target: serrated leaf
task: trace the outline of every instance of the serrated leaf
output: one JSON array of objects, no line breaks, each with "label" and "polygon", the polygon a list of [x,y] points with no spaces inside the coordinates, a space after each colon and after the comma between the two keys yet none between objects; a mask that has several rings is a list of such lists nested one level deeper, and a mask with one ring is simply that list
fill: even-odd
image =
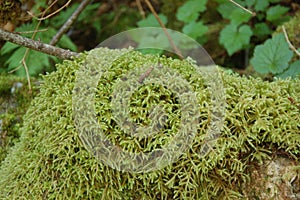
[{"label": "serrated leaf", "polygon": [[8,71],[14,70],[16,68],[20,66],[21,66],[21,62],[22,58],[24,55],[26,48],[25,48],[20,47],[16,49],[11,55],[5,63],[7,66],[8,64]]},{"label": "serrated leaf", "polygon": [[6,54],[14,50],[19,47],[18,45],[8,42],[6,42],[1,49],[1,53],[0,51],[1,55],[2,55]]},{"label": "serrated leaf", "polygon": [[288,12],[289,8],[278,5],[271,7],[267,10],[266,15],[267,13],[266,19],[271,22],[274,22],[278,20],[285,14]]},{"label": "serrated leaf", "polygon": [[270,73],[270,72],[274,74],[278,74],[284,71],[288,66],[288,64],[291,59],[294,53],[290,50],[288,45],[283,34],[279,34],[270,39],[268,39],[264,44],[256,46],[253,57],[250,61],[256,71],[262,74]]},{"label": "serrated leaf", "polygon": [[251,29],[248,25],[244,25],[238,28],[238,27],[232,24],[229,24],[221,31],[219,40],[221,44],[225,47],[229,55],[231,55],[236,52],[242,49],[245,45],[249,44],[250,40],[251,37],[253,33]]},{"label": "serrated leaf", "polygon": [[300,75],[300,60],[298,60],[296,61],[289,66],[287,70],[282,73],[278,75],[277,76],[277,77],[284,78],[290,77],[295,78],[299,75]]},{"label": "serrated leaf", "polygon": [[208,27],[204,25],[201,21],[199,22],[194,22],[194,21],[184,26],[182,31],[189,36],[194,39],[198,39],[197,38],[202,36],[208,31]]},{"label": "serrated leaf", "polygon": [[[146,19],[141,20],[136,24],[140,27],[160,27],[160,25],[156,19],[153,14],[149,14]],[[163,23],[164,24],[168,23],[167,22],[167,17],[165,15],[161,14],[159,14],[159,17]]]},{"label": "serrated leaf", "polygon": [[202,12],[206,10],[206,6],[207,0],[200,0],[202,1],[196,0],[189,0],[183,4],[178,10],[176,14],[177,19],[184,22],[189,22],[197,20],[198,17],[200,12]]},{"label": "serrated leaf", "polygon": [[[50,58],[52,58],[56,61],[58,60],[54,57],[37,51],[30,50],[26,58],[26,62],[30,76],[35,76],[46,71],[47,71],[53,67],[49,61]],[[11,54],[9,58],[7,59],[5,63],[7,66],[7,70],[10,71],[19,68],[14,74],[21,76],[26,76],[24,68],[20,63],[24,56],[26,51],[25,47],[16,46],[13,48],[10,47],[4,50],[1,54]],[[45,43],[49,43],[51,41],[52,37],[56,32],[56,30],[50,27],[45,31],[41,32],[37,32],[36,36],[35,38],[40,40]],[[77,47],[73,44],[70,39],[69,41],[65,35],[59,44],[63,43],[63,47],[73,49]],[[18,31],[22,32],[23,31],[33,31],[35,27],[34,23],[30,24],[27,24],[18,28]],[[24,34],[24,35],[31,38],[31,34]],[[39,28],[43,30],[43,27]]]},{"label": "serrated leaf", "polygon": [[[49,70],[50,65],[49,58],[50,56],[46,54],[39,52],[31,50],[30,50],[27,57],[26,62],[28,69],[29,75],[31,76],[35,76],[45,71]],[[23,58],[25,54],[26,48],[24,47],[19,47],[9,58],[6,62],[8,66],[8,71],[14,70],[14,69],[18,68],[18,70],[14,72],[16,75],[25,77],[26,73],[24,68],[21,63],[21,61]]]}]

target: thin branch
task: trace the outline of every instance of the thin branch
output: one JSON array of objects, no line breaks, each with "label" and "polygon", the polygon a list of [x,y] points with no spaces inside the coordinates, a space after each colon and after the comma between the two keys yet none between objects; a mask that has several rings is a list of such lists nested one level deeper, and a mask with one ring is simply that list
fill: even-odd
[{"label": "thin branch", "polygon": [[15,32],[13,33],[22,34],[30,34],[36,32],[44,32],[48,30],[48,28],[43,28],[45,29],[41,29],[32,31],[25,31]]},{"label": "thin branch", "polygon": [[282,29],[287,42],[291,50],[292,49],[300,58],[300,52],[293,46],[288,37],[286,30],[284,26],[282,26]]},{"label": "thin branch", "polygon": [[50,45],[55,45],[60,39],[63,35],[63,34],[67,32],[72,25],[76,20],[80,14],[91,1],[92,0],[85,0],[81,2],[81,3],[78,7],[70,17],[60,29],[52,39],[50,43]]},{"label": "thin branch", "polygon": [[55,47],[51,45],[47,44],[24,37],[17,34],[12,33],[5,31],[2,29],[0,29],[0,39],[11,42],[18,45],[22,46],[41,52],[63,59],[72,59],[70,58],[75,57],[79,54],[78,53],[67,50],[61,48]]},{"label": "thin branch", "polygon": [[[29,72],[28,67],[26,63],[26,59],[29,54],[30,50],[29,52],[29,48],[26,48],[25,54],[24,55],[21,61],[22,64],[25,70],[28,82],[29,91],[31,94],[32,89],[31,91],[31,84]],[[31,38],[33,40],[35,37],[37,33],[37,31],[41,23],[41,21],[39,21],[35,28],[35,29]],[[46,13],[49,8],[47,8],[42,14],[43,17],[45,13]]]},{"label": "thin branch", "polygon": [[237,6],[245,11],[249,13],[253,16],[256,16],[256,13],[251,11],[250,10],[245,8],[236,2],[232,0],[229,0],[229,1]]},{"label": "thin branch", "polygon": [[145,19],[145,13],[142,6],[141,1],[142,0],[136,0],[136,3],[140,13],[143,19]]},{"label": "thin branch", "polygon": [[27,80],[29,89],[29,93],[31,93],[32,92],[31,85],[30,77],[28,67],[26,63],[26,60],[25,59],[21,59],[23,60],[21,61],[25,69]]},{"label": "thin branch", "polygon": [[177,55],[182,59],[183,59],[183,58],[182,54],[173,41],[165,26],[156,12],[151,3],[147,0],[145,0],[145,1],[151,12],[152,12],[156,19],[159,23],[166,35],[169,41],[169,42]]},{"label": "thin branch", "polygon": [[[67,3],[57,10],[52,13],[51,13],[48,15],[44,17],[38,18],[34,16],[31,12],[28,12],[28,14],[35,18],[36,18],[36,19],[41,21],[49,18],[58,13],[70,4],[72,0],[69,0]],[[57,1],[56,1],[52,3],[47,9],[51,8]]]}]

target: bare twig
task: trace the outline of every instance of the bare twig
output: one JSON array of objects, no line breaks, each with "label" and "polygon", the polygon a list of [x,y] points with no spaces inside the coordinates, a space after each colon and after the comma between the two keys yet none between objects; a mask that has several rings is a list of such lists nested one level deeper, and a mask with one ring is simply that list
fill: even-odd
[{"label": "bare twig", "polygon": [[146,72],[141,75],[138,80],[138,81],[141,85],[145,79],[149,76],[154,69],[153,65],[152,67],[151,65],[146,71]]},{"label": "bare twig", "polygon": [[282,29],[287,42],[291,50],[292,49],[300,58],[300,52],[293,46],[288,37],[286,30],[284,26],[282,26]]},{"label": "bare twig", "polygon": [[63,35],[63,34],[67,32],[72,25],[76,20],[80,14],[91,1],[92,0],[83,0],[76,10],[74,12],[70,17],[60,29],[52,39],[50,43],[50,45],[55,45],[60,39]]},{"label": "bare twig", "polygon": [[141,0],[136,0],[137,6],[143,19],[145,18],[145,13],[141,4]]},{"label": "bare twig", "polygon": [[[29,52],[29,48],[26,48],[26,50],[21,61],[22,64],[25,70],[28,84],[29,91],[31,94],[31,85],[30,76],[27,64],[26,63],[26,58],[28,57],[30,50]],[[35,29],[31,38],[32,39],[34,39],[38,31],[38,29],[41,23],[41,21],[39,21],[35,28]],[[44,15],[50,7],[46,9],[42,14],[43,17]]]},{"label": "bare twig", "polygon": [[[48,15],[44,17],[38,18],[34,16],[31,12],[27,12],[27,13],[38,20],[42,21],[43,20],[47,19],[58,13],[70,4],[72,0],[69,0],[67,3],[57,10],[52,13],[51,13]],[[47,10],[53,6],[57,1],[54,1],[47,9]]]},{"label": "bare twig", "polygon": [[38,51],[51,55],[55,56],[62,59],[70,59],[78,55],[78,53],[67,50],[43,43],[39,41],[37,41],[21,36],[20,35],[8,32],[1,29],[0,30],[0,39],[2,39],[13,43],[18,45],[22,46]]},{"label": "bare twig", "polygon": [[41,29],[32,31],[25,31],[15,32],[13,33],[22,34],[30,34],[36,32],[44,32],[48,30],[46,27],[45,29]]},{"label": "bare twig", "polygon": [[236,2],[232,0],[229,0],[229,1],[237,6],[245,11],[249,13],[253,16],[256,16],[256,13],[251,11],[250,10],[245,8]]},{"label": "bare twig", "polygon": [[145,0],[145,1],[151,12],[152,12],[156,19],[159,23],[167,37],[169,41],[169,42],[177,55],[182,59],[183,59],[183,58],[182,54],[173,41],[165,26],[161,20],[157,13],[150,2],[148,1],[150,0]]}]

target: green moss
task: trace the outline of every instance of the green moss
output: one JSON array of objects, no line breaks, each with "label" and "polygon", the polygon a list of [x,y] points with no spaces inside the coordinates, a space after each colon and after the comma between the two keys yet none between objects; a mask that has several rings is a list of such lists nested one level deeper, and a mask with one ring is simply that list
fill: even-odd
[{"label": "green moss", "polygon": [[[269,83],[258,79],[241,77],[224,72],[220,70],[226,90],[226,96],[227,106],[223,130],[212,151],[204,157],[200,157],[198,153],[203,143],[203,137],[209,124],[211,103],[209,89],[201,74],[195,73],[194,69],[188,62],[153,56],[147,56],[134,52],[121,57],[103,76],[99,81],[95,97],[95,106],[98,122],[104,127],[104,131],[113,142],[126,150],[134,152],[143,150],[135,147],[145,147],[145,152],[160,147],[163,143],[171,140],[173,132],[177,130],[178,116],[175,111],[181,108],[176,103],[176,98],[164,88],[149,84],[139,88],[132,96],[131,113],[134,122],[147,125],[147,114],[139,114],[143,108],[148,108],[162,100],[166,104],[166,108],[174,111],[166,114],[173,120],[168,122],[164,134],[158,134],[151,140],[137,140],[126,134],[120,129],[111,113],[110,97],[117,79],[130,70],[145,64],[157,64],[157,61],[174,69],[186,79],[196,93],[199,102],[200,120],[198,131],[193,141],[191,149],[183,154],[175,163],[163,169],[147,173],[139,173],[121,172],[113,169],[96,160],[85,148],[80,139],[75,127],[72,112],[72,91],[74,87],[76,71],[85,64],[86,53],[72,61],[65,61],[57,67],[57,71],[44,77],[44,84],[40,87],[40,92],[27,112],[20,141],[13,149],[0,167],[0,199],[7,199],[185,199],[242,199],[240,186],[250,178],[246,171],[250,162],[264,160],[278,151],[283,151],[287,155],[296,159],[300,156],[300,109],[289,101],[289,97],[293,98],[295,102],[300,102],[300,80],[279,80]],[[99,49],[92,51],[98,53],[101,61],[105,62],[121,54],[116,50]]]}]

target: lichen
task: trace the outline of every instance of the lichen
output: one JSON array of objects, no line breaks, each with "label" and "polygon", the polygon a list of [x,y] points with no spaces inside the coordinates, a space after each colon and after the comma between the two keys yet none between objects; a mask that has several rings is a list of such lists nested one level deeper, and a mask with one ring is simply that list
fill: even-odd
[{"label": "lichen", "polygon": [[[209,125],[211,101],[209,90],[201,74],[196,73],[188,62],[162,57],[143,55],[137,52],[132,52],[127,54],[114,63],[99,81],[95,97],[95,106],[98,121],[104,129],[108,137],[122,148],[134,152],[137,148],[150,146],[148,150],[161,146],[161,141],[166,142],[170,141],[173,133],[166,130],[165,134],[159,134],[149,141],[145,140],[138,141],[121,130],[111,113],[110,100],[112,90],[115,83],[122,75],[144,63],[153,64],[161,63],[174,69],[188,81],[196,94],[199,105],[200,116],[198,130],[189,150],[183,153],[176,162],[160,170],[144,173],[121,172],[111,168],[96,159],[84,146],[75,127],[72,111],[72,94],[78,69],[84,67],[87,54],[83,54],[71,61],[67,60],[57,66],[57,71],[45,76],[39,93],[26,113],[24,125],[21,130],[22,135],[19,142],[13,148],[0,167],[0,199],[7,199],[186,199],[239,199],[243,198],[241,186],[251,178],[247,172],[248,167],[251,163],[269,159],[271,155],[279,151],[296,161],[300,155],[300,113],[299,108],[290,102],[289,97],[293,98],[295,102],[300,102],[300,80],[277,80],[273,82],[265,82],[259,79],[242,77],[230,74],[220,69],[226,93],[226,101],[227,105],[223,130],[211,152],[202,157],[198,153],[204,143],[203,138]],[[176,98],[164,88],[146,84],[133,94],[131,108],[133,121],[142,124],[148,124],[147,115],[140,110],[150,107],[163,99],[167,109],[174,110],[181,109],[176,104]],[[95,49],[103,61],[109,60],[119,54],[119,50]],[[174,126],[174,132],[178,123],[177,114],[170,116],[171,112],[166,113],[172,120],[167,123],[166,129]],[[139,117],[144,120],[139,121]]]}]

